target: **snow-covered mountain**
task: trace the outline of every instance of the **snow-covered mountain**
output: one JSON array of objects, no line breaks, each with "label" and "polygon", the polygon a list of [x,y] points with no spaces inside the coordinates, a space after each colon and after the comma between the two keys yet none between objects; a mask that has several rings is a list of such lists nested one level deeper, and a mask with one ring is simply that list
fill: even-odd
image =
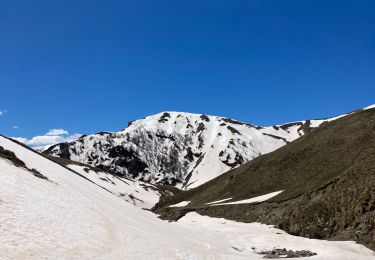
[{"label": "snow-covered mountain", "polygon": [[[313,259],[330,259],[334,260],[351,259],[374,259],[374,252],[351,241],[336,242],[310,239],[292,236],[276,228],[258,223],[240,223],[223,219],[210,218],[191,212],[177,222],[172,223],[158,219],[156,215],[149,211],[140,209],[116,193],[113,186],[102,186],[99,179],[104,178],[103,182],[114,181],[103,173],[97,174],[87,169],[73,166],[76,172],[0,135],[0,259],[164,259],[261,259],[277,249],[285,255],[290,250],[299,254],[308,250],[316,254]],[[127,184],[121,186],[116,182],[117,191],[126,192],[138,187],[127,188]],[[132,186],[131,181],[127,183]]]},{"label": "snow-covered mountain", "polygon": [[292,141],[326,121],[332,120],[336,118],[321,120],[308,120],[266,127],[257,126],[222,117],[199,114],[172,112],[164,112],[131,122],[126,129],[119,132],[102,132],[95,134],[81,136],[76,141],[54,145],[44,152],[47,154],[88,164],[118,173],[134,180],[139,180],[152,183],[168,184],[187,189],[196,187],[210,180],[231,169],[239,166],[260,155],[271,152]]}]

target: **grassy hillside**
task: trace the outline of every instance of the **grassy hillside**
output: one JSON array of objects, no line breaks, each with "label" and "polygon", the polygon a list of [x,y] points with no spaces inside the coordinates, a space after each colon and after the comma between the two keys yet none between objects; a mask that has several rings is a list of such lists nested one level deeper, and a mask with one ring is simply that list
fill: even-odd
[{"label": "grassy hillside", "polygon": [[[163,198],[155,210],[165,218],[178,218],[186,212],[193,210],[212,216],[223,217],[246,222],[257,221],[273,224],[293,234],[316,238],[349,239],[354,239],[374,249],[375,247],[375,108],[357,112],[345,117],[325,124],[293,142],[272,153],[264,155],[209,182],[195,189],[170,197]],[[232,201],[249,198],[280,190],[285,191],[265,203],[239,205],[209,206],[205,203],[232,197]],[[192,201],[187,207],[181,209],[177,208],[168,208],[168,205],[184,201]]]}]

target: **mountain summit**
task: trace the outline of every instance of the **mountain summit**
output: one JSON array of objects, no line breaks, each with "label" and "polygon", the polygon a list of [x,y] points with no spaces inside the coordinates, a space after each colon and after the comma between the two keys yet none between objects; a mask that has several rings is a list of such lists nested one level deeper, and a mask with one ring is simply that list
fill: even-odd
[{"label": "mountain summit", "polygon": [[103,132],[82,136],[75,141],[68,143],[60,143],[49,148],[43,153],[84,163],[117,173],[132,179],[155,183],[173,185],[179,188],[188,189],[196,187],[216,177],[229,170],[239,166],[259,156],[273,151],[296,139],[325,122],[335,119],[315,120],[308,120],[279,125],[264,127],[250,124],[223,117],[177,112],[164,112],[128,123],[128,127],[119,132]]}]

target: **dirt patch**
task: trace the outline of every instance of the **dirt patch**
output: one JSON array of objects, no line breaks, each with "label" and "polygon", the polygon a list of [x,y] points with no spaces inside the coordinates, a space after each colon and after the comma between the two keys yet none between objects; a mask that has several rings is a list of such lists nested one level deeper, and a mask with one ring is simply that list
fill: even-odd
[{"label": "dirt patch", "polygon": [[317,254],[312,252],[308,250],[299,250],[295,251],[291,250],[288,250],[284,248],[282,249],[275,249],[268,251],[262,251],[257,254],[264,255],[263,258],[271,259],[280,258],[294,258],[309,257],[317,255]]}]

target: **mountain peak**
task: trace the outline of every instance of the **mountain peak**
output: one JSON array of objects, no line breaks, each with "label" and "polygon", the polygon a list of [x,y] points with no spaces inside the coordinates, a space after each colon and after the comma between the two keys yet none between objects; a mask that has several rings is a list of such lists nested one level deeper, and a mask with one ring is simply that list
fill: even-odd
[{"label": "mountain peak", "polygon": [[49,148],[45,153],[63,158],[85,163],[118,173],[132,179],[154,183],[167,184],[186,189],[193,188],[210,180],[229,170],[239,166],[263,154],[271,152],[298,138],[327,120],[309,120],[274,126],[266,127],[257,126],[224,117],[173,111],[163,111],[163,112],[130,122],[128,127],[119,132],[101,132],[96,134],[82,136],[78,140],[68,143],[58,144]]}]

